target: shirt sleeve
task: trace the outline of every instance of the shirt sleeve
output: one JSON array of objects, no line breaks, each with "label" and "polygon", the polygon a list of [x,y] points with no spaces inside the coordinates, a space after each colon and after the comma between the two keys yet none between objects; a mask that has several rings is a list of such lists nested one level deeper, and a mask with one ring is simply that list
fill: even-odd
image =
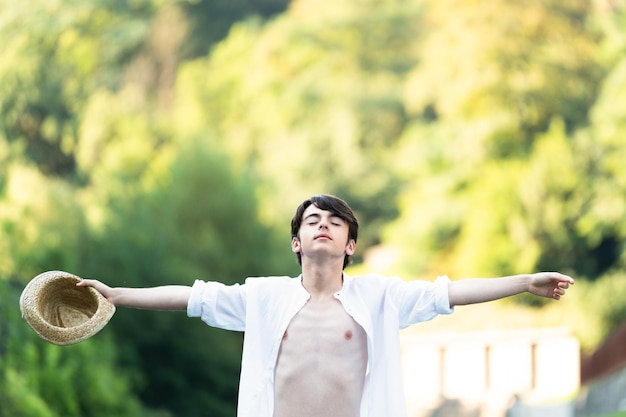
[{"label": "shirt sleeve", "polygon": [[412,324],[430,320],[440,314],[451,314],[454,310],[449,301],[448,290],[448,286],[450,279],[446,276],[438,276],[434,282],[424,281],[419,280],[407,282],[400,281],[395,289],[399,319],[400,328],[404,328]]},{"label": "shirt sleeve", "polygon": [[238,284],[230,285],[229,286],[218,282],[207,282],[200,280],[196,280],[192,287],[187,309],[187,315],[190,317],[199,317],[206,323],[211,326],[228,330],[240,331],[244,331],[245,327],[246,309],[246,286]]}]

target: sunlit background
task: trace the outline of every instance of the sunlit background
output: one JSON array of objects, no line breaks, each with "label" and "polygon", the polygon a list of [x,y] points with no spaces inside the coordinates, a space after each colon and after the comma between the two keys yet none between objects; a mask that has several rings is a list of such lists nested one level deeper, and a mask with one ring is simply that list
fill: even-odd
[{"label": "sunlit background", "polygon": [[0,0],[0,417],[234,417],[242,336],[211,328],[182,314],[119,310],[108,326],[94,338],[70,347],[55,347],[38,338],[19,316],[18,297],[26,282],[42,271],[58,269],[124,286],[190,284],[197,278],[236,283],[251,275],[296,275],[299,268],[290,250],[289,222],[297,204],[314,193],[333,193],[350,202],[361,222],[358,249],[349,273],[373,272],[413,279],[487,277],[554,269],[576,277],[576,285],[561,302],[543,302],[525,295],[488,305],[458,308],[454,315],[411,328],[402,334],[409,416],[554,417],[613,417],[626,408],[626,341],[613,346],[611,355],[596,354],[626,319],[626,7],[624,0],[566,1],[324,0]]}]

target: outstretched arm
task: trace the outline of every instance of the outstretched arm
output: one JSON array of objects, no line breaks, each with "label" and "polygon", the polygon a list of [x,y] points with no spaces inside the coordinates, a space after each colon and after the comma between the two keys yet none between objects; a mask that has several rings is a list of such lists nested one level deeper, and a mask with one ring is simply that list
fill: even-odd
[{"label": "outstretched arm", "polygon": [[559,300],[569,286],[574,284],[574,280],[570,277],[556,272],[543,272],[541,273],[516,275],[507,277],[487,279],[467,279],[454,281],[449,284],[449,301],[451,306],[480,303],[494,300],[519,294],[524,292],[528,292],[535,295]]},{"label": "outstretched arm", "polygon": [[141,309],[160,310],[186,310],[190,294],[191,287],[176,285],[147,288],[139,288],[111,287],[97,280],[85,279],[76,284],[77,286],[88,287],[93,287],[112,303],[117,306],[129,307]]}]

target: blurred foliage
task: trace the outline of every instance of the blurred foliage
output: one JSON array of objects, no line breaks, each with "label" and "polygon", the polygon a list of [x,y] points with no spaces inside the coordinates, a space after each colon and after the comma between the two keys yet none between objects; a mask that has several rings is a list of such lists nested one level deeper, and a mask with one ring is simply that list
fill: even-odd
[{"label": "blurred foliage", "polygon": [[[616,104],[626,102],[626,11],[620,2],[499,1],[405,0],[322,2],[315,0],[212,1],[164,0],[31,1],[27,4],[0,0],[0,317],[0,416],[183,415],[234,416],[242,339],[239,334],[212,329],[179,313],[119,310],[105,331],[92,340],[65,349],[44,344],[31,332],[16,313],[18,289],[42,270],[63,269],[115,285],[142,286],[191,283],[196,278],[235,283],[249,275],[298,274],[298,267],[289,247],[289,220],[296,205],[312,194],[324,192],[340,195],[353,206],[362,224],[354,269],[399,274],[411,279],[446,273],[452,277],[500,275],[553,268],[577,276],[578,282],[560,309],[588,351],[624,320],[626,216],[626,107]],[[548,310],[537,298],[521,296],[514,301]]]},{"label": "blurred foliage", "polygon": [[97,339],[66,347],[59,347],[43,341],[21,320],[18,304],[21,287],[14,282],[0,279],[0,374],[0,417],[89,417],[106,416],[157,417],[142,407],[129,384],[127,373],[116,366],[117,350],[109,332],[104,330]]},{"label": "blurred foliage", "polygon": [[181,3],[189,22],[191,32],[183,47],[185,58],[191,58],[203,56],[210,52],[216,43],[226,37],[233,23],[255,16],[269,18],[285,10],[289,3],[287,0],[236,0],[226,1],[220,0],[216,1],[210,0],[188,0]]}]

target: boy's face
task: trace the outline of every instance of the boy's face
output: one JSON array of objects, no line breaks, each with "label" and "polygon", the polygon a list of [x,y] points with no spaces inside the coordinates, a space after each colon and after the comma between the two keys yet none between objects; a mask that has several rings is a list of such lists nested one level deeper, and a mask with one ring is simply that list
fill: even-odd
[{"label": "boy's face", "polygon": [[323,210],[312,204],[304,211],[301,224],[298,235],[292,239],[292,250],[301,254],[303,258],[308,257],[312,258],[319,257],[335,257],[339,258],[343,261],[345,255],[351,255],[355,252],[356,242],[352,239],[348,240],[349,228],[348,223],[330,211]]}]

